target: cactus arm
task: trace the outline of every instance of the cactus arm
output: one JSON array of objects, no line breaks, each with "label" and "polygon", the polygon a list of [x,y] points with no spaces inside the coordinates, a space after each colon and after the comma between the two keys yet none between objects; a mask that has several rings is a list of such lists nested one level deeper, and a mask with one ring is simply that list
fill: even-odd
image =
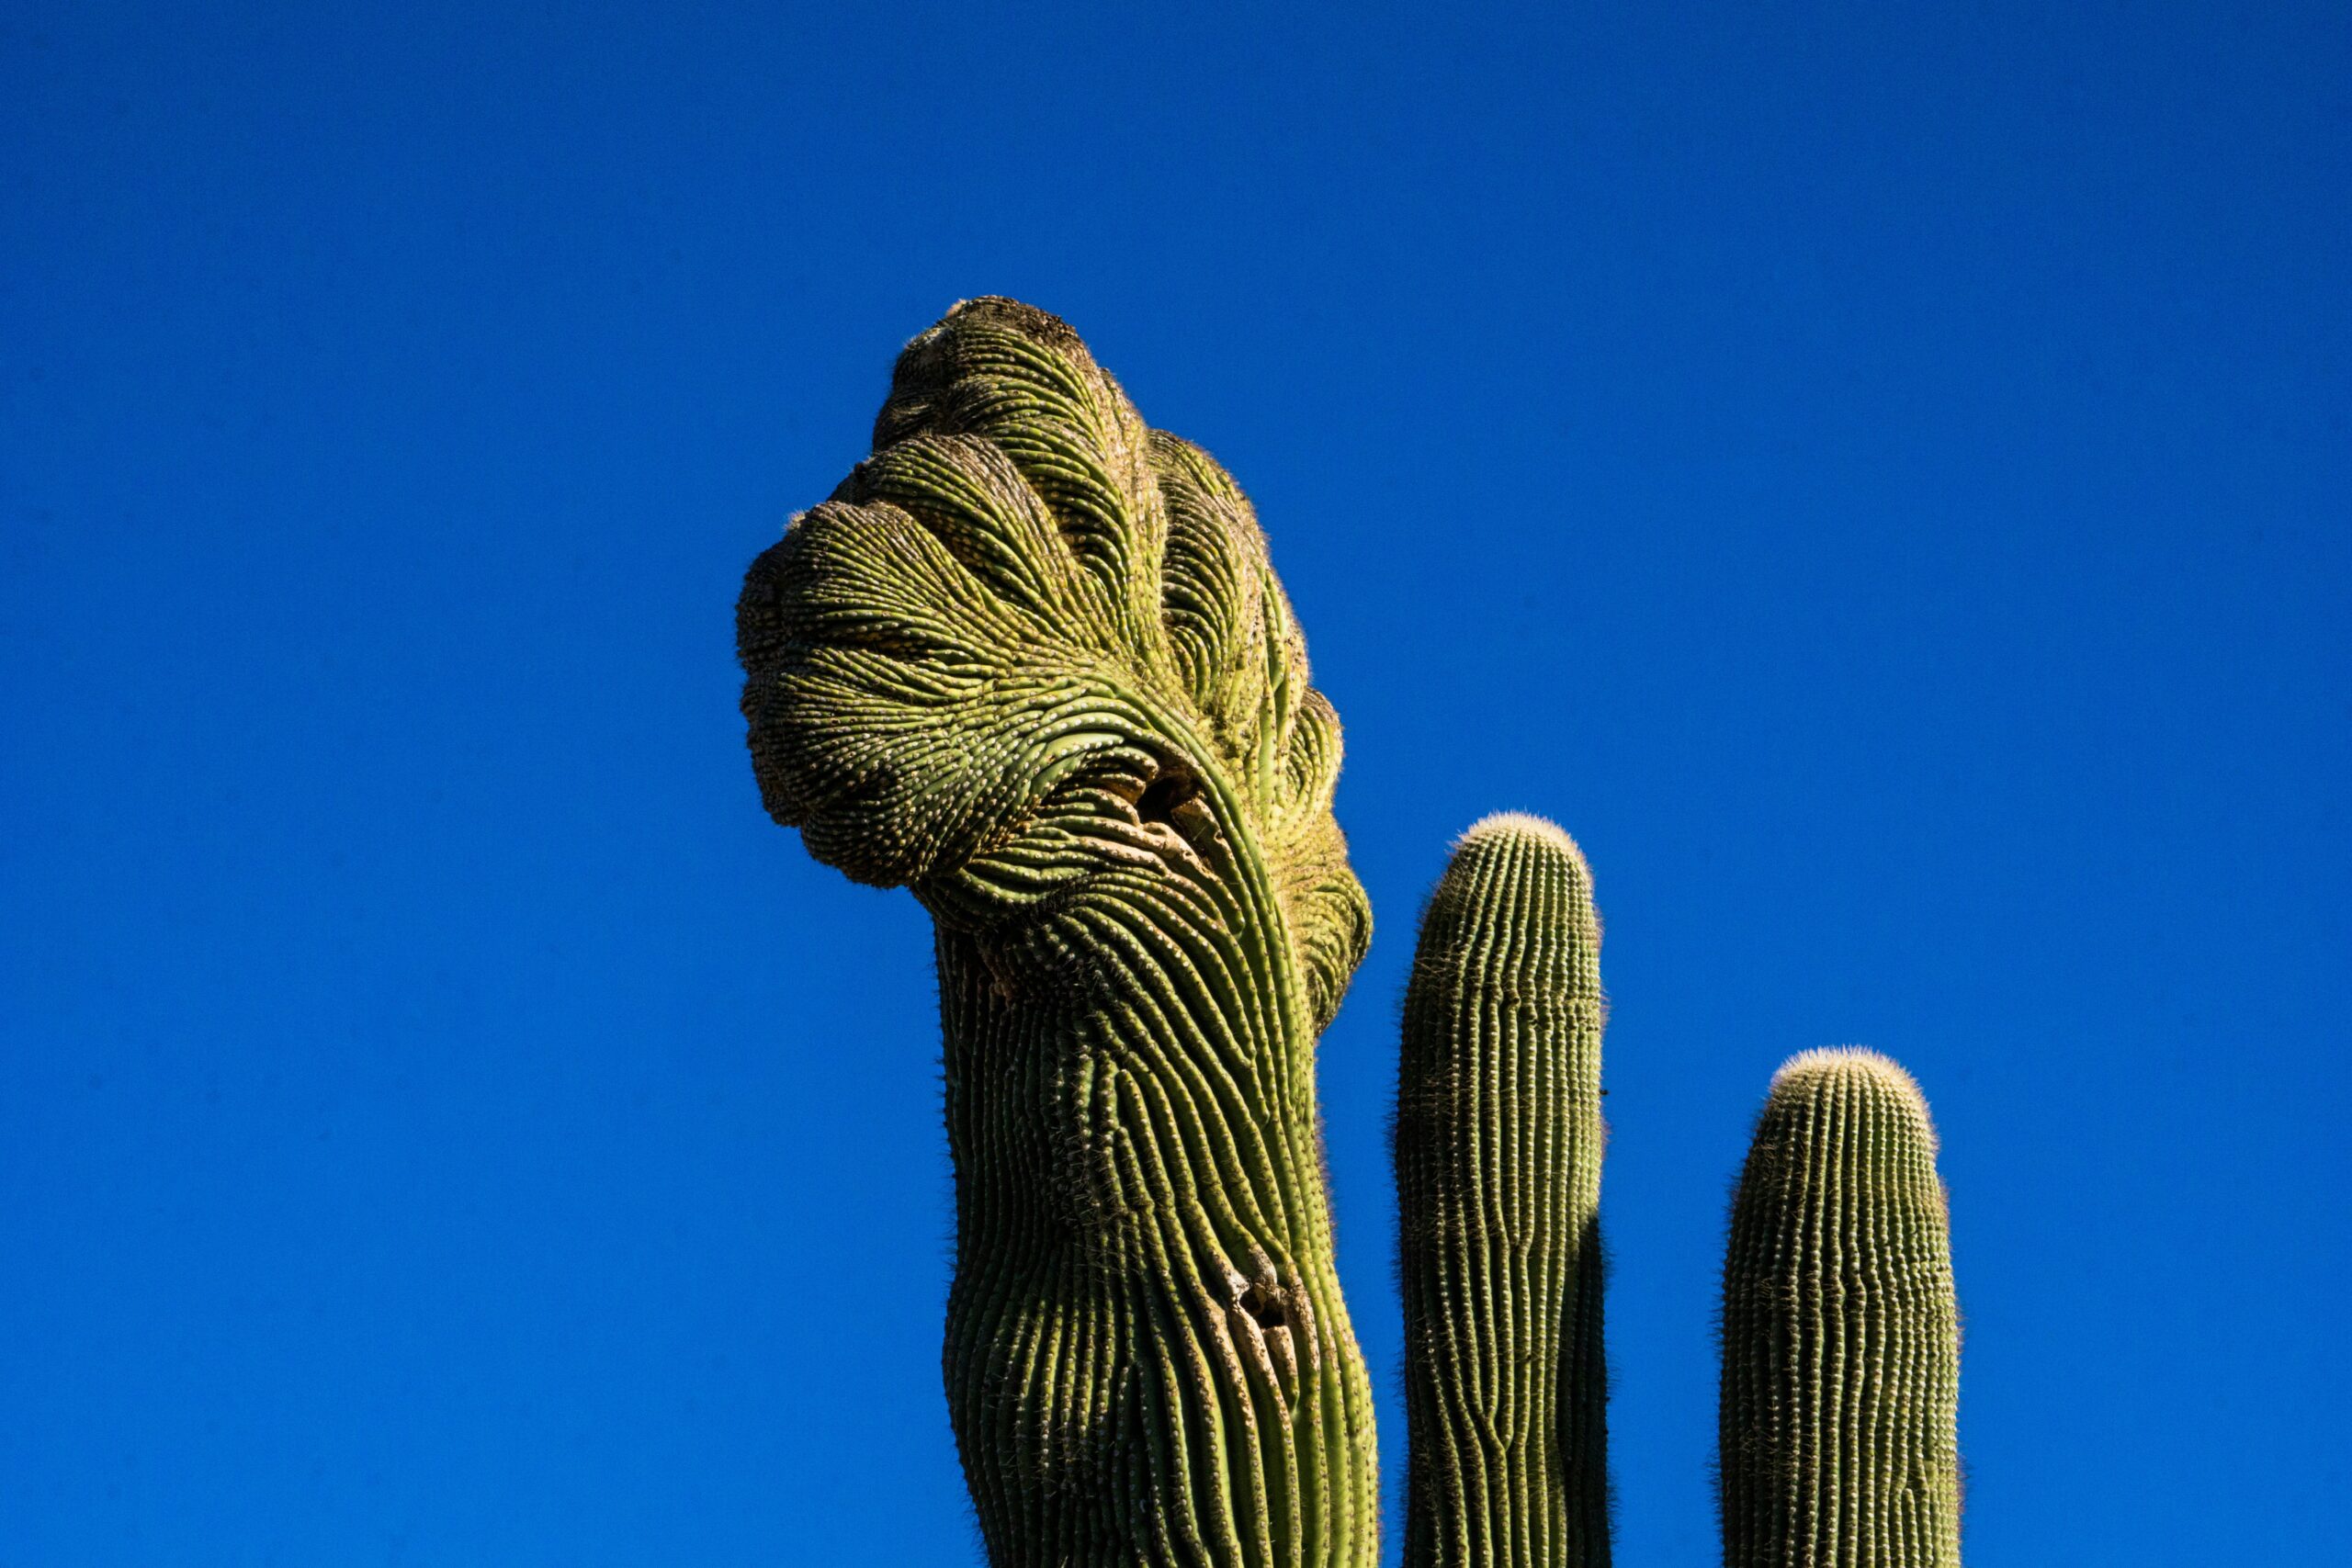
[{"label": "cactus arm", "polygon": [[1734,1201],[1723,1281],[1719,1495],[1725,1568],[1959,1568],[1959,1485],[1956,1427],[1959,1340],[1945,1195],[1935,1168],[1936,1135],[1917,1085],[1895,1064],[1867,1051],[1810,1051],[1789,1061],[1773,1080]]},{"label": "cactus arm", "polygon": [[901,354],[868,460],[752,566],[737,615],[752,759],[768,808],[820,858],[865,884],[909,886],[934,918],[957,1234],[944,1363],[950,1411],[986,1548],[997,1564],[1369,1565],[1378,1555],[1370,1389],[1337,1284],[1313,1091],[1313,1050],[1369,940],[1369,911],[1329,809],[1340,747],[1249,505],[1225,472],[1195,447],[1149,429],[1064,322],[1009,299],[962,304]]},{"label": "cactus arm", "polygon": [[1463,838],[1425,912],[1405,1010],[1395,1136],[1406,1336],[1406,1388],[1410,1442],[1405,1558],[1408,1568],[1601,1568],[1611,1558],[1597,1203],[1605,1133],[1599,1100],[1603,1004],[1599,968],[1600,929],[1584,858],[1565,832],[1535,818],[1504,815],[1484,820]]}]

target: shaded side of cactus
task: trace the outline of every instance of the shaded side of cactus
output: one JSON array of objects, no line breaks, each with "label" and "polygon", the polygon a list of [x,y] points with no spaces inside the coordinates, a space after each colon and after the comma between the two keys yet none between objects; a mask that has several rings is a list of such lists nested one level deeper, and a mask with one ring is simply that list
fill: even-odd
[{"label": "shaded side of cactus", "polygon": [[1735,1197],[1723,1287],[1719,1499],[1726,1568],[1956,1568],[1960,1561],[1956,1413],[1959,1341],[1945,1193],[1936,1171],[1937,1139],[1918,1086],[1895,1064],[1865,1050],[1810,1051],[1789,1061],[1775,1077]]},{"label": "shaded side of cactus", "polygon": [[1600,929],[1585,859],[1566,833],[1540,818],[1508,814],[1479,822],[1461,841],[1425,912],[1405,1010],[1395,1137],[1410,1444],[1405,1560],[1409,1568],[1597,1568],[1611,1557],[1598,1207],[1604,1135],[1600,1081],[1604,1005],[1599,970]]},{"label": "shaded side of cactus", "polygon": [[1329,807],[1341,752],[1336,716],[1309,682],[1305,649],[1248,501],[1205,453],[1146,425],[1067,324],[1013,300],[962,304],[901,354],[868,458],[752,566],[738,611],[745,714],[764,801],[817,856],[865,884],[910,886],[934,919],[957,1230],[944,1367],[957,1442],[990,1560],[1000,1564],[1368,1565],[1378,1558],[1370,1387],[1339,1291],[1317,1124],[1312,1053],[1369,941],[1369,910]]}]

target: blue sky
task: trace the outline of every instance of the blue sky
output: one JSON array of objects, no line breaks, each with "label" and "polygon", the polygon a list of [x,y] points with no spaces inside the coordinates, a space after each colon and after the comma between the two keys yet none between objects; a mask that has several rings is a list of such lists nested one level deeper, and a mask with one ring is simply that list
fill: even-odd
[{"label": "blue sky", "polygon": [[851,887],[761,816],[736,718],[730,609],[742,566],[860,457],[895,347],[961,296],[1010,292],[1069,318],[1153,421],[1214,450],[1254,495],[1351,748],[1339,803],[1379,927],[1321,1070],[1345,1280],[1377,1382],[1391,1489],[1403,1468],[1384,1119],[1411,920],[1453,834],[1493,808],[1552,815],[1588,848],[1607,926],[1614,1460],[1625,1568],[1708,1559],[1713,1292],[1728,1183],[1769,1072],[1796,1049],[1861,1041],[1914,1068],[1940,1117],[1967,1337],[1962,1413],[1974,1565],[2318,1561],[2342,1544],[2346,1169],[2352,524],[2352,31],[2340,6],[1960,6],[1187,8],[9,6],[0,19],[0,491],[5,938],[0,946],[0,1563],[50,1566],[976,1562],[936,1371],[948,1225],[926,925],[910,898]]}]

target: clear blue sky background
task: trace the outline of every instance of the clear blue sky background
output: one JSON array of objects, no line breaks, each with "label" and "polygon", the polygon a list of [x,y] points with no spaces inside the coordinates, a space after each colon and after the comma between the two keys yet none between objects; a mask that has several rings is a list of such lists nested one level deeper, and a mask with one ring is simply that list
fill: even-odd
[{"label": "clear blue sky background", "polygon": [[1215,450],[1255,495],[1351,747],[1339,804],[1381,925],[1322,1063],[1345,1279],[1378,1383],[1391,1495],[1403,1452],[1384,1119],[1412,918],[1453,833],[1494,807],[1551,814],[1588,846],[1608,924],[1614,1457],[1626,1568],[1709,1559],[1713,1298],[1727,1186],[1769,1071],[1800,1047],[1864,1041],[1915,1067],[1940,1114],[1968,1340],[1962,1418],[1974,1565],[2324,1562],[2345,1536],[2347,906],[2352,570],[2352,35],[2344,7],[2046,5],[1239,10],[941,6],[8,5],[0,27],[0,483],[5,950],[0,964],[0,1564],[102,1565],[939,1563],[976,1559],[936,1371],[948,1221],[926,925],[910,898],[851,888],[760,814],[736,719],[730,610],[743,564],[859,458],[896,345],[963,295],[1005,291],[1067,315],[1155,422]]}]

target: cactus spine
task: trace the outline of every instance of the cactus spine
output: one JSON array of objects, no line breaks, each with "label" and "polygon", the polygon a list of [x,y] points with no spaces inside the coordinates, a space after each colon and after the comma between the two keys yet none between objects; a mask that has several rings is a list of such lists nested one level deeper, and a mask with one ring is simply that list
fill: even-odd
[{"label": "cactus spine", "polygon": [[1944,1192],[1935,1168],[1936,1136],[1917,1085],[1894,1063],[1865,1050],[1810,1051],[1790,1060],[1774,1078],[1736,1193],[1723,1282],[1719,1484],[1725,1568],[1958,1568],[1956,1412],[1959,1341]]},{"label": "cactus spine", "polygon": [[1483,820],[1463,838],[1425,912],[1405,1010],[1395,1138],[1410,1448],[1404,1559],[1409,1568],[1599,1568],[1610,1560],[1598,1203],[1605,1131],[1599,1100],[1603,1005],[1599,965],[1600,929],[1584,856],[1560,829],[1533,817],[1505,815]]},{"label": "cactus spine", "polygon": [[1372,1398],[1336,1279],[1313,1093],[1313,1050],[1369,940],[1369,909],[1329,809],[1340,744],[1246,499],[1205,453],[1148,427],[1061,321],[1011,300],[965,303],[901,354],[868,459],[752,567],[737,616],[753,761],[770,812],[855,880],[910,887],[934,918],[957,1231],[944,1365],[950,1409],[983,1537],[997,1564],[1369,1565],[1377,1553]]}]

